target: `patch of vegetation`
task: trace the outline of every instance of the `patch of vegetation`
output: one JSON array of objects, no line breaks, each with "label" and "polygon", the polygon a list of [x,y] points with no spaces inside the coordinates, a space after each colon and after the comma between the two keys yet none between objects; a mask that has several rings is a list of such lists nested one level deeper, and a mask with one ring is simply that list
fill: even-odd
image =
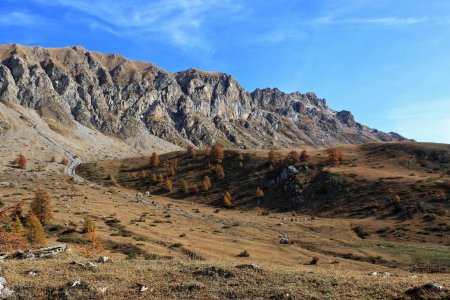
[{"label": "patch of vegetation", "polygon": [[246,250],[243,251],[236,256],[240,257],[249,257],[250,255],[248,251]]},{"label": "patch of vegetation", "polygon": [[63,243],[70,243],[74,244],[85,245],[89,243],[89,242],[81,237],[77,236],[74,236],[65,235],[58,237],[57,241]]},{"label": "patch of vegetation", "polygon": [[360,226],[357,226],[351,229],[361,238],[362,239],[368,238],[367,237],[371,234],[365,230],[365,229]]}]

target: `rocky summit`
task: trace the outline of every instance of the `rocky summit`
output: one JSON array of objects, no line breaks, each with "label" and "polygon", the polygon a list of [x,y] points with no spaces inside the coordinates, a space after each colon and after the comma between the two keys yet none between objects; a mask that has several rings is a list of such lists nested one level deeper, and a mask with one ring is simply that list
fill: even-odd
[{"label": "rocky summit", "polygon": [[79,46],[66,48],[50,49],[39,47],[27,47],[14,44],[0,46],[0,102],[17,102],[23,106],[35,109],[42,118],[54,120],[67,127],[74,126],[76,122],[110,136],[116,136],[124,139],[137,136],[143,132],[149,133],[179,146],[195,145],[200,147],[219,142],[227,147],[248,148],[277,148],[304,145],[316,147],[363,143],[371,141],[400,141],[406,139],[395,133],[384,133],[356,122],[349,111],[336,112],[327,106],[325,99],[320,99],[313,93],[304,94],[297,92],[288,94],[273,88],[258,89],[250,93],[228,74],[191,69],[175,73],[170,73],[150,63],[129,60],[117,54],[105,54],[89,51]]}]

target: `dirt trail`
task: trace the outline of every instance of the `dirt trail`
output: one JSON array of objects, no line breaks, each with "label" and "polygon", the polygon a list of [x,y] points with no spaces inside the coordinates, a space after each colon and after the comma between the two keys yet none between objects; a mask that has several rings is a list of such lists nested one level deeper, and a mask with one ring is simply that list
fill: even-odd
[{"label": "dirt trail", "polygon": [[83,162],[75,155],[55,142],[47,135],[42,131],[40,130],[36,124],[32,124],[32,129],[40,136],[41,136],[48,145],[64,153],[64,156],[68,158],[69,162],[65,167],[64,169],[64,173],[71,177],[75,180],[80,182],[84,182],[85,180],[81,177],[75,174],[75,168]]}]

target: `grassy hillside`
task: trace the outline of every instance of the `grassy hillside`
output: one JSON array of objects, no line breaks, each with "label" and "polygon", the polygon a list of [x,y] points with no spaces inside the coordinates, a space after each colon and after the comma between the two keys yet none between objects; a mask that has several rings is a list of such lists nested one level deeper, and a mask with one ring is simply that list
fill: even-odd
[{"label": "grassy hillside", "polygon": [[[375,143],[358,146],[346,146],[339,148],[344,158],[337,164],[330,163],[329,155],[326,151],[316,150],[308,150],[309,158],[304,162],[296,161],[288,151],[276,151],[276,162],[270,164],[267,151],[247,151],[227,150],[221,164],[225,176],[218,176],[212,157],[203,151],[197,151],[195,157],[188,152],[175,152],[162,155],[158,166],[152,166],[150,157],[131,158],[122,160],[104,161],[82,165],[77,171],[81,176],[104,185],[117,185],[142,192],[148,191],[153,194],[205,204],[220,208],[224,206],[224,193],[229,192],[232,198],[233,207],[237,209],[251,209],[257,207],[270,210],[303,212],[321,216],[336,216],[356,218],[365,218],[370,217],[380,220],[389,219],[408,224],[420,231],[424,240],[433,236],[439,239],[449,234],[450,184],[450,149],[448,145],[410,143],[395,143],[379,144]],[[201,185],[206,175],[210,178],[212,185],[209,190],[204,190]],[[284,176],[292,166],[298,172],[290,176]],[[170,193],[166,187],[166,180],[173,182],[173,189]],[[265,196],[258,197],[256,191],[259,187]],[[189,185],[188,193],[183,187],[183,181]],[[192,191],[193,185],[198,185],[199,192]],[[161,180],[152,181],[155,176]],[[388,234],[391,230],[385,230],[384,234]]]},{"label": "grassy hillside", "polygon": [[[0,204],[7,210],[22,201],[25,215],[38,187],[43,187],[51,196],[53,217],[45,227],[48,245],[63,242],[69,245],[70,251],[48,260],[20,261],[5,261],[2,265],[2,274],[15,291],[17,299],[41,298],[45,295],[69,294],[74,299],[98,298],[115,299],[130,295],[134,298],[233,298],[290,298],[312,299],[333,298],[345,299],[360,298],[410,299],[409,290],[429,282],[436,282],[446,287],[450,268],[448,224],[448,213],[441,214],[438,209],[448,210],[448,198],[436,191],[447,193],[446,145],[399,144],[407,150],[394,150],[396,158],[389,151],[396,144],[371,145],[342,147],[343,159],[339,164],[330,164],[326,151],[308,149],[309,159],[305,162],[284,161],[290,151],[277,151],[271,169],[267,151],[247,151],[227,150],[222,161],[225,176],[217,177],[215,171],[207,166],[210,156],[200,150],[195,157],[183,151],[161,155],[159,167],[151,167],[151,156],[99,162],[80,166],[76,173],[103,186],[72,180],[63,173],[64,166],[49,160],[53,153],[44,149],[40,154],[44,159],[29,157],[32,165],[22,170],[4,163],[0,178]],[[86,215],[94,220],[101,247],[94,252],[90,250],[89,237],[83,230]],[[181,181],[185,180],[191,186],[202,183],[205,175],[210,177],[212,185],[208,191],[184,192]],[[151,182],[152,173],[174,181],[174,190],[168,193],[164,184]],[[444,155],[437,155],[438,162],[420,154],[434,149],[445,151]],[[224,208],[223,195],[228,191],[232,198],[232,208]],[[299,172],[285,180],[280,179],[290,166]],[[113,258],[111,263],[102,264],[95,262],[101,254]],[[236,266],[251,263],[257,264],[262,270],[241,269]],[[81,289],[72,289],[67,285],[74,280],[82,280]],[[409,216],[408,212],[418,204],[425,206]],[[149,286],[149,291],[139,293],[140,283]],[[5,221],[1,230],[7,231],[12,222]],[[292,202],[293,197],[303,195],[303,202]],[[258,198],[255,192],[259,186],[265,196]],[[105,295],[98,291],[99,287],[108,287]],[[397,212],[395,203],[403,205],[404,209]],[[413,190],[414,184],[420,184],[422,191]],[[35,270],[38,275],[30,277],[29,270]],[[89,267],[88,261],[94,262],[98,268]],[[402,190],[416,196],[406,197]],[[405,168],[404,160],[413,162]],[[396,195],[400,197],[399,203],[393,201]],[[225,278],[228,271],[235,276]],[[433,295],[442,297],[446,291]],[[71,264],[72,260],[85,265]],[[45,169],[34,167],[43,164]]]}]

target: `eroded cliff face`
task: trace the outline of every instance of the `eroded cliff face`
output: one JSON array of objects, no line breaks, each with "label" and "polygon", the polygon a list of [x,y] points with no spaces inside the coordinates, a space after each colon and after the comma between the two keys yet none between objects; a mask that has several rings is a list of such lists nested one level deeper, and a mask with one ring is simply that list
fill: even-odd
[{"label": "eroded cliff face", "polygon": [[0,49],[0,102],[12,101],[37,110],[41,116],[54,119],[69,127],[74,121],[107,134],[126,138],[134,136],[145,130],[163,139],[179,145],[194,144],[201,147],[217,142],[229,146],[245,148],[285,147],[303,144],[314,146],[328,146],[345,143],[361,143],[369,141],[395,141],[405,139],[394,133],[383,133],[355,122],[351,113],[347,111],[336,112],[328,108],[325,101],[312,93],[302,94],[298,92],[287,94],[275,89],[258,89],[249,94],[232,76],[223,73],[207,72],[192,69],[172,74],[161,69],[152,64],[128,60],[118,54],[104,54],[88,51],[81,47],[53,49],[15,45],[2,45]]}]

